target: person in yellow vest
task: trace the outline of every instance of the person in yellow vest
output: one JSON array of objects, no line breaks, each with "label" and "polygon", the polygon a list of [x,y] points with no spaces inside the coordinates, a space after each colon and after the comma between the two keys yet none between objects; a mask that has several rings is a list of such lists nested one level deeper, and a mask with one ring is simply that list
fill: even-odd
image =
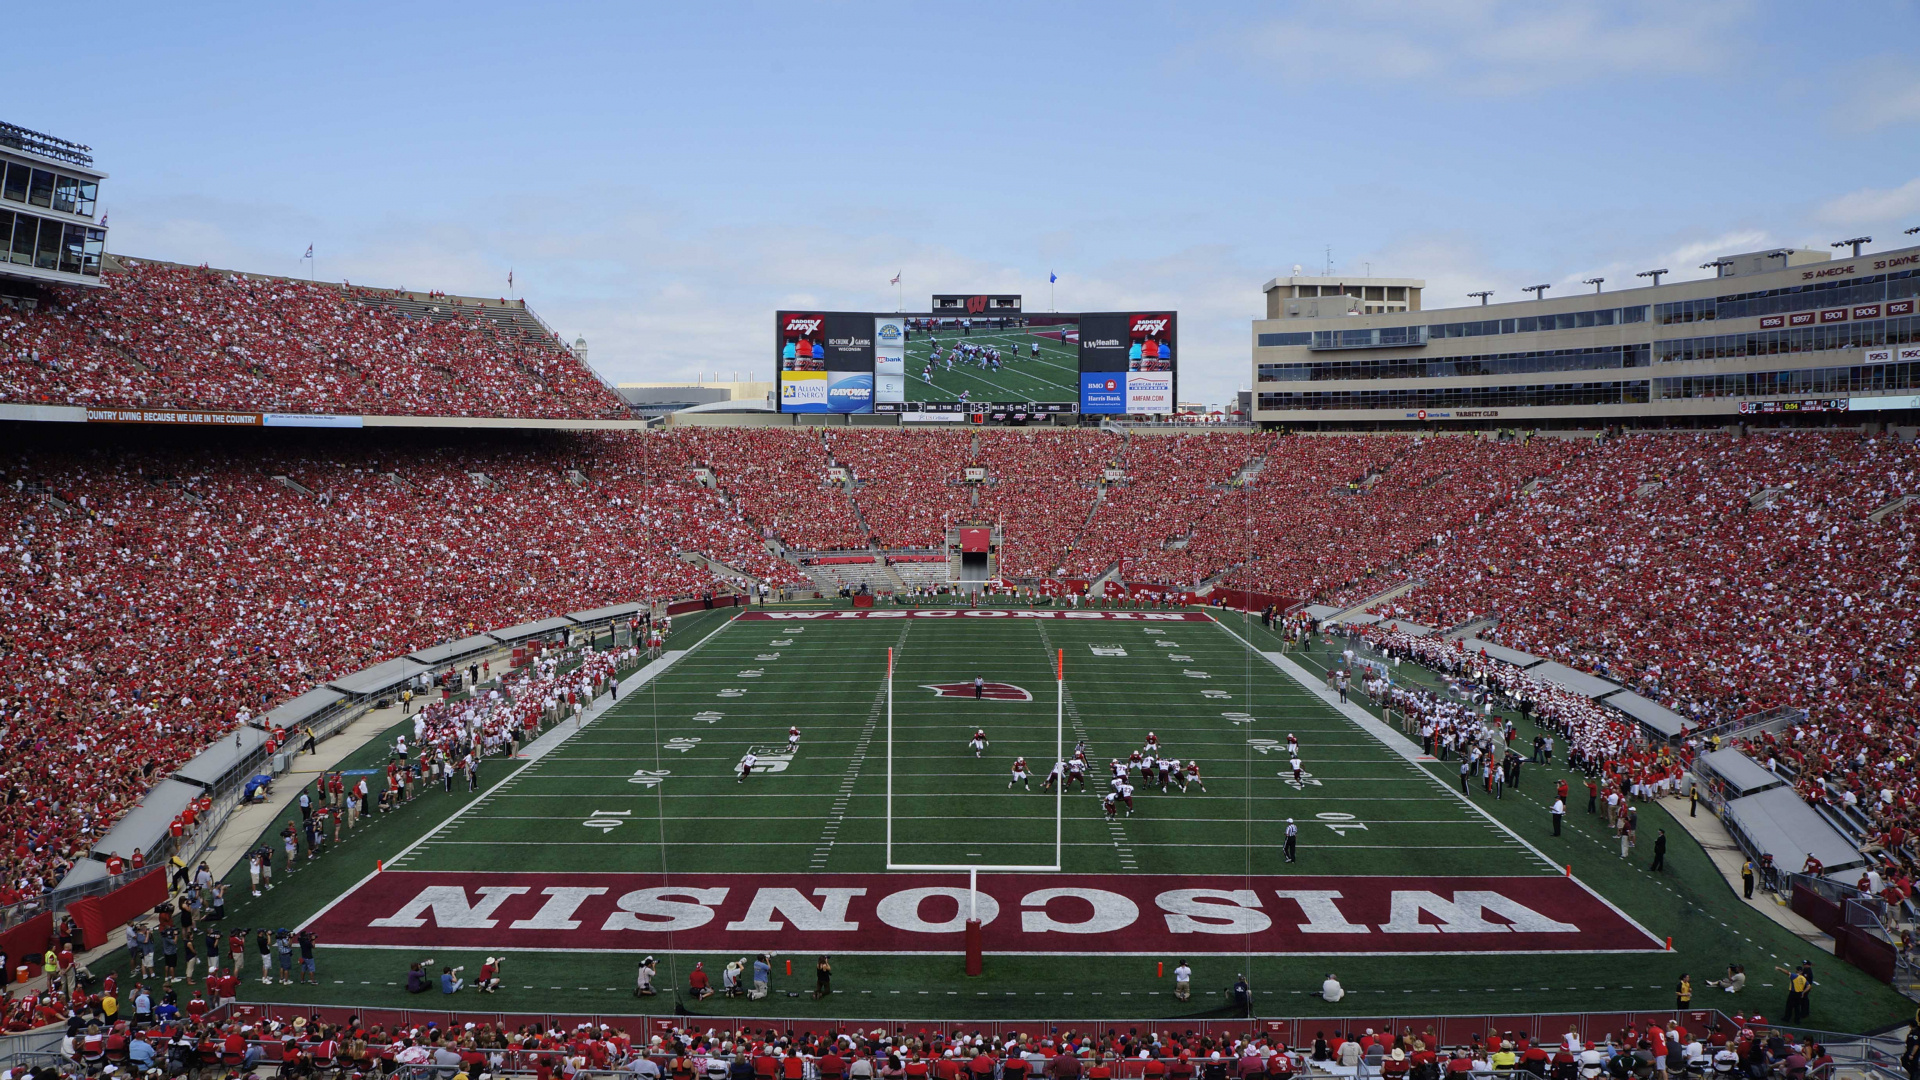
[{"label": "person in yellow vest", "polygon": [[1692,992],[1690,977],[1688,973],[1682,973],[1676,988],[1676,1010],[1685,1010],[1690,1007]]}]

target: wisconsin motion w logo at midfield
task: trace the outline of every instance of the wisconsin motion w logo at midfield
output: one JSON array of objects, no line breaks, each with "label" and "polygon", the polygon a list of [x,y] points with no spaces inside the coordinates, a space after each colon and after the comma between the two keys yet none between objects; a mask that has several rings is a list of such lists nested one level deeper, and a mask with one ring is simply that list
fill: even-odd
[{"label": "wisconsin motion w logo at midfield", "polygon": [[[1013,701],[1033,701],[1033,695],[1025,689],[1016,685],[998,682],[986,682],[980,686],[980,698],[988,700]],[[969,681],[943,684],[921,684],[922,688],[932,690],[937,698],[973,698],[975,694],[975,685]]]}]

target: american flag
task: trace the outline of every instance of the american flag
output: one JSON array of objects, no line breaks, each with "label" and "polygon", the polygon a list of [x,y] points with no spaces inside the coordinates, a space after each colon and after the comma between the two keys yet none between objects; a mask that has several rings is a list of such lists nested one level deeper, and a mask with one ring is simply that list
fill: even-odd
[{"label": "american flag", "polygon": [[901,273],[897,273],[891,280],[890,285],[896,285],[900,284],[901,278]]}]

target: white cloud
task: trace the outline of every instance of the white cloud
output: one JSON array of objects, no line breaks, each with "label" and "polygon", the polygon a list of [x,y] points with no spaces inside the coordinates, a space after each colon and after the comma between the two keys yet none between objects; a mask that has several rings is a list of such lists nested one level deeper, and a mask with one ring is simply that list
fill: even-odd
[{"label": "white cloud", "polygon": [[1920,177],[1895,188],[1888,189],[1864,188],[1845,194],[1820,205],[1815,215],[1822,221],[1847,227],[1909,225],[1920,216]]},{"label": "white cloud", "polygon": [[1296,17],[1233,30],[1207,47],[1251,59],[1298,89],[1320,89],[1321,83],[1411,81],[1475,96],[1507,96],[1621,75],[1698,75],[1724,67],[1740,48],[1743,2],[1532,5],[1501,0],[1437,0],[1425,3],[1391,3],[1365,0],[1337,5],[1308,5]]}]

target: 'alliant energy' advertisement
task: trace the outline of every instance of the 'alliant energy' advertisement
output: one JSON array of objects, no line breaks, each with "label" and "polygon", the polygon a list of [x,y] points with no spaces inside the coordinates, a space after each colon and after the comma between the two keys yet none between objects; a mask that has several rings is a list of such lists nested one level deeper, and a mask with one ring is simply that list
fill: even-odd
[{"label": "'alliant energy' advertisement", "polygon": [[1177,316],[1172,312],[1070,313],[1023,311],[1014,303],[993,311],[965,309],[928,313],[776,312],[776,343],[781,411],[856,414],[879,412],[1043,416],[1077,412],[1087,414],[1169,414],[1175,409]]}]

